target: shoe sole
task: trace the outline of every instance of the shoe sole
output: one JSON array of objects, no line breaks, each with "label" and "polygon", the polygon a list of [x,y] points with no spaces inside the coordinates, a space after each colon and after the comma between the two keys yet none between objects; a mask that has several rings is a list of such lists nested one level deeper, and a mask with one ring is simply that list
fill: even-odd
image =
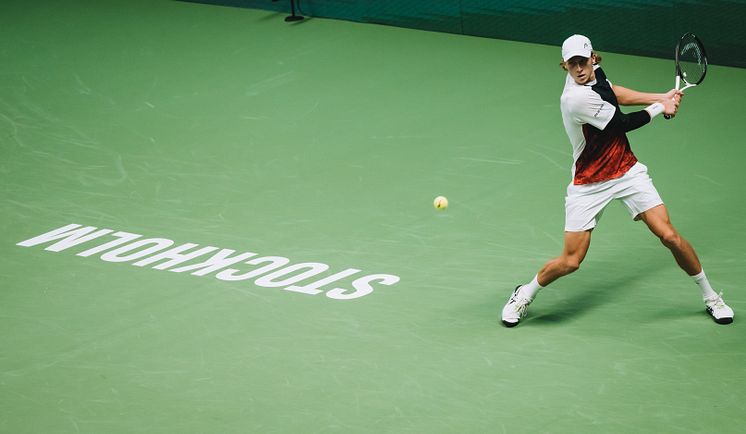
[{"label": "shoe sole", "polygon": [[713,320],[718,324],[725,325],[730,324],[733,322],[733,318],[722,318],[718,319],[713,317]]}]

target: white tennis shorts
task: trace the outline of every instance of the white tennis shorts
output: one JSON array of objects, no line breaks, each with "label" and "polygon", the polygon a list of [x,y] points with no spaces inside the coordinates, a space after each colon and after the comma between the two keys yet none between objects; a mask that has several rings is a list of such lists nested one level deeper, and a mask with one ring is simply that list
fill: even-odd
[{"label": "white tennis shorts", "polygon": [[566,214],[565,231],[572,232],[586,231],[594,228],[602,216],[604,210],[611,201],[617,199],[622,201],[633,219],[637,220],[639,214],[663,203],[647,172],[647,167],[638,161],[633,167],[620,178],[597,183],[582,185],[576,185],[570,184],[567,188],[567,195],[565,201]]}]

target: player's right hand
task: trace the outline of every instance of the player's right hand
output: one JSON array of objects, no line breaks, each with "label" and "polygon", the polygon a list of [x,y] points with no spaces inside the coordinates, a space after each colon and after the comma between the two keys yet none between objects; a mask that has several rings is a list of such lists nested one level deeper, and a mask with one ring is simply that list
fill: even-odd
[{"label": "player's right hand", "polygon": [[667,98],[660,102],[663,104],[664,108],[663,113],[672,117],[676,115],[678,108],[680,100],[680,96],[676,95],[671,98]]}]

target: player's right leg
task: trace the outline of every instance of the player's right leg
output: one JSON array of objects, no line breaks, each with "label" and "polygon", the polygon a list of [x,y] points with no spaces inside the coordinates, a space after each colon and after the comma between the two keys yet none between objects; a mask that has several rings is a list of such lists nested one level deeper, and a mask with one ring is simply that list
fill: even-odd
[{"label": "player's right leg", "polygon": [[516,326],[526,314],[528,305],[532,302],[539,289],[559,278],[578,270],[589,249],[592,230],[577,232],[565,232],[564,250],[560,256],[549,261],[545,264],[530,283],[517,286],[502,311],[502,321],[505,326],[510,327]]},{"label": "player's right leg", "polygon": [[578,232],[565,232],[565,242],[562,255],[547,262],[537,275],[537,280],[541,287],[546,286],[557,279],[578,270],[588,251],[590,244],[592,230]]}]

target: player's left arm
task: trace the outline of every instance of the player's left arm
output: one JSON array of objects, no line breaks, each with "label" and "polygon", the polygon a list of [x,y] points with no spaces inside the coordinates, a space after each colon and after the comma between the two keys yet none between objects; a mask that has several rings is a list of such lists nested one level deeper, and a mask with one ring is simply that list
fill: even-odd
[{"label": "player's left arm", "polygon": [[648,105],[660,102],[674,100],[678,106],[683,95],[680,91],[673,89],[665,93],[651,93],[641,92],[617,85],[613,85],[612,88],[619,104],[624,106],[637,105]]}]

